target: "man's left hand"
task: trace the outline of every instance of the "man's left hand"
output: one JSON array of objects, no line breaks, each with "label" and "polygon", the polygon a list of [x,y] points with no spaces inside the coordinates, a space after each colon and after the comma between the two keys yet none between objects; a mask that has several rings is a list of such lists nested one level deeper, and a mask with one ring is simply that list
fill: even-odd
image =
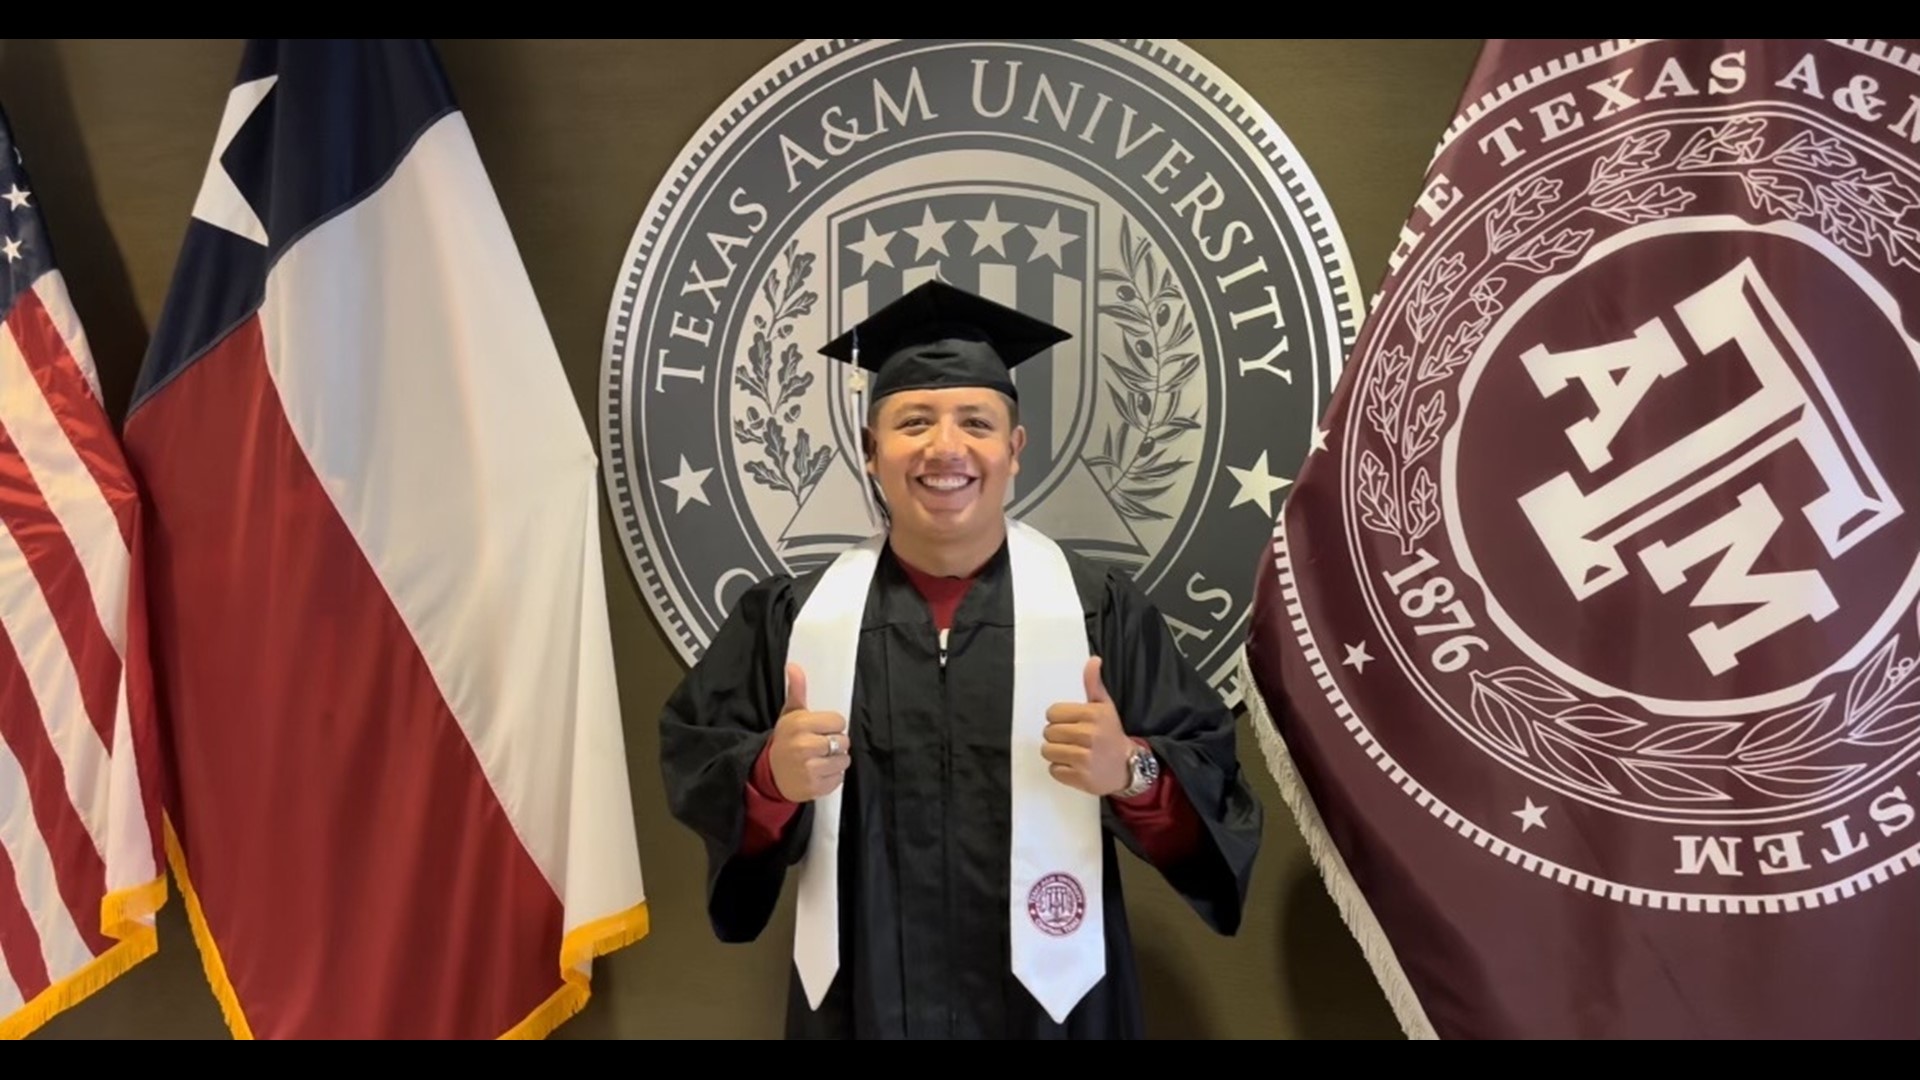
[{"label": "man's left hand", "polygon": [[1084,672],[1087,701],[1059,703],[1049,707],[1042,751],[1054,778],[1063,784],[1102,797],[1126,789],[1131,779],[1129,759],[1135,746],[1121,727],[1120,719],[1101,678],[1101,657],[1090,658]]}]

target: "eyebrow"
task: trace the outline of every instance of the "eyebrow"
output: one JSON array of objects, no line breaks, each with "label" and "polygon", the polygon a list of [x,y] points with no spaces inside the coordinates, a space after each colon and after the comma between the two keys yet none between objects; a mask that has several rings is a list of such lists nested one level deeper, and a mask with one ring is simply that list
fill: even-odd
[{"label": "eyebrow", "polygon": [[[987,415],[991,416],[993,411],[990,406],[983,404],[968,404],[957,406],[955,411],[963,415]],[[900,418],[931,413],[935,411],[933,406],[925,404],[904,405],[899,414]]]}]

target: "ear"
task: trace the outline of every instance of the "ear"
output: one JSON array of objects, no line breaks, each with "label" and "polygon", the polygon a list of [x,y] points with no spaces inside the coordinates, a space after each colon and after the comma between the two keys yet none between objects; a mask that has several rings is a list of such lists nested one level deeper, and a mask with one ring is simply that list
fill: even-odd
[{"label": "ear", "polygon": [[862,427],[861,432],[862,453],[864,462],[864,471],[870,475],[875,475],[875,461],[876,437],[871,427]]},{"label": "ear", "polygon": [[1023,425],[1015,427],[1011,435],[1011,448],[1012,454],[1010,475],[1019,475],[1019,457],[1027,441],[1027,432]]}]

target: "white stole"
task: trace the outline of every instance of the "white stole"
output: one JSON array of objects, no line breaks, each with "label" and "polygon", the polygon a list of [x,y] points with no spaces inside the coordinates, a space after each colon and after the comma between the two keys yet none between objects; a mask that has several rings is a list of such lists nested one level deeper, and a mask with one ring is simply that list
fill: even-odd
[{"label": "white stole", "polygon": [[[1009,905],[1013,972],[1058,1023],[1106,973],[1100,799],[1055,781],[1042,754],[1047,709],[1056,703],[1085,701],[1084,672],[1089,657],[1084,616],[1068,564],[1058,545],[1033,528],[1009,519],[1008,542],[1015,614],[1011,731],[1011,815]],[[825,572],[795,620],[786,658],[806,671],[809,707],[851,718],[858,637],[884,538],[881,534],[843,551]],[[800,870],[793,957],[811,1008],[819,1008],[839,964],[837,873],[842,789],[816,800],[808,846]]]}]

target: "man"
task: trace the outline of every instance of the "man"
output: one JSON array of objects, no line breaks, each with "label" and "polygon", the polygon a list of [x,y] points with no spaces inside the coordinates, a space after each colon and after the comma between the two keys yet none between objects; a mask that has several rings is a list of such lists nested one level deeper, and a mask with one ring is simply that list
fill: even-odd
[{"label": "man", "polygon": [[1237,932],[1263,815],[1238,766],[1232,714],[1177,651],[1160,615],[1122,571],[1098,569],[1003,513],[1025,438],[1009,368],[1068,337],[1054,327],[935,281],[885,307],[822,351],[872,371],[865,468],[879,488],[890,527],[819,571],[763,581],[745,593],[661,716],[662,767],[671,811],[707,841],[709,916],[720,940],[750,941],[764,929],[791,866],[800,865],[789,1037],[1108,1038],[1142,1034],[1138,986],[1119,880],[1115,838],[1155,866],[1216,932]]}]

